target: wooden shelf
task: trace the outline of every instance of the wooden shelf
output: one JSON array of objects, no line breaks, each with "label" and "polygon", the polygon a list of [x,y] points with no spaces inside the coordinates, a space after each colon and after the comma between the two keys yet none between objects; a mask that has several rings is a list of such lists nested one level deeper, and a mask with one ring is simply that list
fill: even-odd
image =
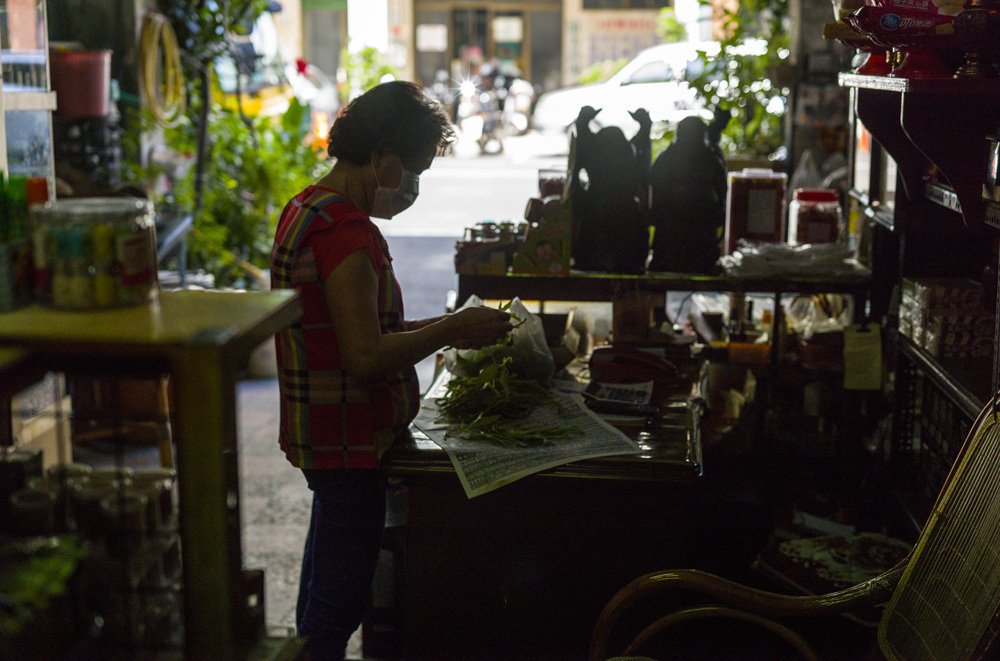
[{"label": "wooden shelf", "polygon": [[[980,228],[984,223],[985,205],[981,194],[987,159],[985,137],[996,130],[1000,115],[995,99],[1000,95],[1000,81],[991,79],[929,79],[921,80],[840,73],[839,81],[842,86],[854,88],[856,114],[876,139],[892,156],[898,165],[906,196],[911,200],[926,196],[933,200],[946,199],[945,207],[954,210],[961,209],[960,216],[968,228]],[[925,176],[931,165],[936,167],[951,190],[940,188],[926,191]]]},{"label": "wooden shelf", "polygon": [[877,76],[848,73],[841,73],[838,77],[839,84],[844,87],[900,93],[907,92],[947,95],[959,94],[964,95],[994,96],[1000,93],[1000,79],[978,78],[937,78],[915,79],[887,76]]},{"label": "wooden shelf", "polygon": [[56,93],[51,91],[25,91],[23,92],[6,92],[0,96],[0,101],[2,101],[2,109],[6,111],[51,111],[56,109]]},{"label": "wooden shelf", "polygon": [[565,276],[543,276],[523,274],[491,275],[458,274],[458,301],[463,302],[472,294],[491,300],[519,297],[523,300],[558,301],[611,301],[620,295],[635,292],[665,293],[671,291],[743,292],[750,293],[826,293],[843,292],[857,294],[867,289],[872,275],[861,268],[854,274],[832,277],[742,278],[663,273],[640,275],[630,275],[581,272]]}]

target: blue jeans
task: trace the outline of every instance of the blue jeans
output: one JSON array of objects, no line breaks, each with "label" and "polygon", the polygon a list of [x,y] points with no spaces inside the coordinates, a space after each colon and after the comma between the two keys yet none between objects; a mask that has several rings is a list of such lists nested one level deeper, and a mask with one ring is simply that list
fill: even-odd
[{"label": "blue jeans", "polygon": [[309,529],[305,544],[296,613],[298,633],[307,638],[307,647],[313,660],[343,660],[348,639],[360,624],[369,602],[371,587],[380,551],[385,518],[386,500],[385,479],[379,470],[302,470],[313,493],[313,502]]}]

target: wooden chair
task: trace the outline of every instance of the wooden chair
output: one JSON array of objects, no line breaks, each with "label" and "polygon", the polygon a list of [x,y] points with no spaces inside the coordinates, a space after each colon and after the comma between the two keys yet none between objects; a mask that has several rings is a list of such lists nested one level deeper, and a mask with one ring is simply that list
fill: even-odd
[{"label": "wooden chair", "polygon": [[[801,621],[888,602],[878,626],[878,650],[889,659],[934,659],[947,660],[996,658],[1000,651],[996,638],[1000,629],[1000,414],[996,397],[979,415],[939,495],[917,543],[909,557],[882,575],[838,592],[815,596],[787,596],[754,589],[703,572],[688,570],[657,571],[634,580],[613,596],[598,618],[591,637],[588,659],[598,661],[617,654],[636,655],[665,630],[689,622],[714,618],[740,622],[772,632],[807,659],[820,658],[813,646],[789,625],[789,621]],[[656,619],[632,638],[624,651],[608,651],[615,625],[645,599],[692,592],[709,598],[701,605],[682,608]]]}]

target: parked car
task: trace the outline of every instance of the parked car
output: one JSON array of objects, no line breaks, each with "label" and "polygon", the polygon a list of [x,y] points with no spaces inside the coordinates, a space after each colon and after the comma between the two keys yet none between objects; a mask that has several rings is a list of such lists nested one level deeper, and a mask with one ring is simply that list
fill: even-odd
[{"label": "parked car", "polygon": [[700,66],[698,51],[705,51],[711,55],[718,51],[717,41],[664,44],[645,49],[608,80],[602,83],[564,88],[544,93],[538,98],[532,117],[532,126],[540,132],[565,132],[569,130],[582,107],[588,105],[601,110],[593,122],[596,127],[618,126],[629,136],[636,132],[638,125],[628,113],[642,107],[648,111],[654,123],[654,134],[692,114],[701,114],[708,120],[712,113],[700,103],[695,92],[684,80],[685,71]]}]

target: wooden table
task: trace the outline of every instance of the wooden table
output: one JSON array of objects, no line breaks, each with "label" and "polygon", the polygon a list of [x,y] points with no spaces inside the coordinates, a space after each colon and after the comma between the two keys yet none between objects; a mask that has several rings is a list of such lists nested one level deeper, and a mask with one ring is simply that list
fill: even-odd
[{"label": "wooden table", "polygon": [[384,463],[389,476],[404,479],[408,495],[408,522],[395,550],[403,574],[397,578],[398,631],[396,652],[408,658],[582,658],[597,614],[613,593],[632,578],[663,566],[686,566],[686,534],[690,518],[688,505],[697,492],[701,474],[700,403],[696,392],[685,391],[666,395],[675,405],[647,428],[633,427],[629,433],[640,443],[642,454],[579,461],[549,469],[468,500],[445,452],[418,430],[391,450]]},{"label": "wooden table", "polygon": [[136,375],[169,373],[175,382],[176,413],[173,433],[178,455],[179,525],[182,546],[184,649],[185,658],[231,659],[253,657],[258,635],[252,628],[254,614],[264,607],[261,600],[248,605],[248,587],[242,564],[238,477],[236,389],[237,377],[252,350],[300,317],[301,305],[294,291],[278,290],[269,292],[163,291],[154,304],[106,310],[71,312],[35,305],[0,314],[0,367],[23,354],[31,357],[24,369],[100,375],[113,374]]}]

